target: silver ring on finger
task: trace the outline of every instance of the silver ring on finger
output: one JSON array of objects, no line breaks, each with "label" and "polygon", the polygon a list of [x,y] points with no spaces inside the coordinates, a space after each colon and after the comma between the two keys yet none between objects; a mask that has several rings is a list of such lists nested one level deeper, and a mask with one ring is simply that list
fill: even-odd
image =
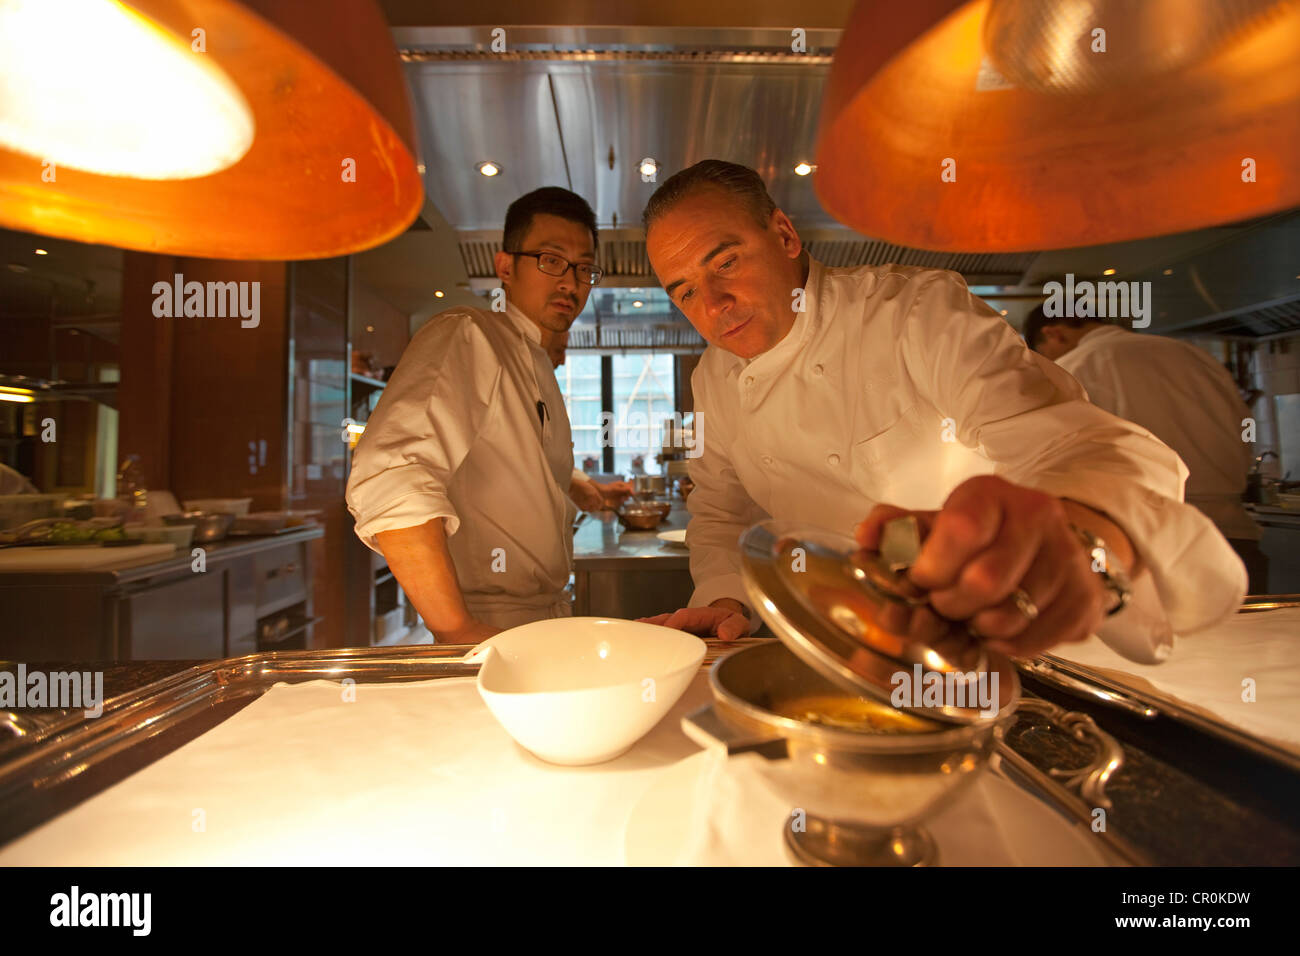
[{"label": "silver ring on finger", "polygon": [[1039,615],[1039,609],[1024,589],[1018,588],[1012,592],[1011,597],[1017,609],[1028,621],[1033,622]]}]

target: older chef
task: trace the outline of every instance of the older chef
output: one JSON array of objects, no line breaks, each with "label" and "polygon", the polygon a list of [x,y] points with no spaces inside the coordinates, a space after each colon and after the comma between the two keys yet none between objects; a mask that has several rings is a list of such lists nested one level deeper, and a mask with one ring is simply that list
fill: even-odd
[{"label": "older chef", "polygon": [[573,467],[570,425],[542,334],[565,331],[585,305],[590,289],[603,275],[596,265],[597,231],[594,213],[582,198],[566,190],[548,186],[512,202],[506,216],[502,248],[493,261],[505,293],[503,313],[462,307],[435,316],[412,338],[358,444],[346,496],[361,541],[384,555],[396,578],[439,643],[476,643],[504,628],[572,613],[564,592],[572,561],[571,523],[576,511],[568,496]]},{"label": "older chef", "polygon": [[907,510],[918,513],[929,532],[911,577],[931,590],[933,607],[949,618],[969,619],[994,649],[1025,656],[1096,632],[1131,659],[1154,663],[1168,655],[1174,635],[1204,629],[1235,610],[1245,590],[1245,570],[1224,539],[1201,513],[1181,502],[1186,470],[1172,451],[1144,430],[1090,405],[1078,384],[1058,367],[1029,351],[1016,333],[951,272],[892,266],[829,269],[810,259],[789,219],[775,206],[758,174],[742,166],[710,159],[678,173],[660,186],[645,210],[648,256],[667,293],[710,345],[692,378],[696,412],[706,420],[702,454],[693,461],[688,540],[696,589],[689,607],[654,621],[724,638],[739,636],[756,623],[744,600],[736,542],[747,525],[768,516],[856,533],[861,546],[875,547],[884,521]]}]

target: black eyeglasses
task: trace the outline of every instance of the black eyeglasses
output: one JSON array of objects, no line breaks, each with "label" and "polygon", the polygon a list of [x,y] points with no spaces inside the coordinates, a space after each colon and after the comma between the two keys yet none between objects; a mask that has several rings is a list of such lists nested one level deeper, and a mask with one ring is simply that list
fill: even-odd
[{"label": "black eyeglasses", "polygon": [[573,263],[562,257],[552,253],[522,252],[510,253],[516,256],[526,256],[535,258],[538,270],[552,276],[563,276],[569,269],[573,268],[578,282],[592,286],[597,285],[603,275],[603,270],[595,266],[584,263]]}]

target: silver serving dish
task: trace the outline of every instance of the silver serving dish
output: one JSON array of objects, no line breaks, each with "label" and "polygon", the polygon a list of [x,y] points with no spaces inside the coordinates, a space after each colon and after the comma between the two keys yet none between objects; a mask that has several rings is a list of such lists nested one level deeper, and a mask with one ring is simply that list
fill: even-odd
[{"label": "silver serving dish", "polygon": [[224,539],[230,530],[236,518],[234,514],[192,511],[176,514],[163,516],[164,523],[168,525],[190,525],[194,527],[193,543],[210,543]]},{"label": "silver serving dish", "polygon": [[[958,797],[980,775],[1014,715],[1021,688],[1010,660],[982,651],[963,624],[939,618],[894,570],[859,551],[850,538],[779,522],[764,522],[741,537],[742,568],[749,599],[783,643],[743,649],[717,663],[709,676],[714,703],[683,719],[683,729],[697,742],[732,754],[755,752],[768,759],[762,771],[797,811],[785,826],[786,845],[800,862],[835,865],[925,865],[938,858],[932,839],[920,824]],[[789,705],[811,697],[846,712],[886,715],[906,732],[883,732],[867,722],[822,719]],[[921,678],[943,684],[947,692],[930,701],[920,697]],[[913,681],[917,696],[895,703],[893,691],[904,683],[899,674]]]},{"label": "silver serving dish", "polygon": [[993,720],[964,726],[932,722],[926,729],[908,733],[879,733],[846,729],[780,715],[783,701],[811,697],[845,697],[840,687],[805,665],[784,645],[772,643],[740,650],[715,664],[709,675],[714,704],[683,718],[683,729],[698,743],[735,755],[754,751],[767,758],[761,772],[795,811],[784,826],[787,845],[798,861],[818,865],[922,865],[937,862],[936,845],[921,824],[967,790],[986,766],[1015,710],[1007,705]]}]

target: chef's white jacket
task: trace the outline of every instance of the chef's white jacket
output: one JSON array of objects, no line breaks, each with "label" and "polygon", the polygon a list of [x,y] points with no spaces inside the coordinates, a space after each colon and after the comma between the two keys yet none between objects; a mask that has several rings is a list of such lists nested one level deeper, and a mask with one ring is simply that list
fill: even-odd
[{"label": "chef's white jacket", "polygon": [[355,450],[346,496],[360,539],[377,552],[377,532],[417,526],[443,516],[450,551],[469,612],[478,619],[502,628],[572,612],[564,593],[572,562],[571,525],[577,509],[567,495],[573,469],[570,426],[562,396],[537,326],[509,303],[505,313],[456,308],[434,317],[412,337]]},{"label": "chef's white jacket", "polygon": [[1144,429],[1089,404],[1079,384],[1058,366],[1026,348],[1016,332],[952,272],[893,266],[828,269],[812,261],[806,288],[806,308],[782,342],[749,362],[713,346],[707,349],[692,378],[700,455],[688,465],[696,486],[688,501],[691,570],[696,586],[690,605],[701,606],[723,597],[745,600],[736,538],[753,522],[769,517],[799,521],[849,534],[878,502],[914,509],[938,509],[961,480],[987,473],[1101,510],[1127,531],[1146,566],[1129,607],[1106,621],[1099,635],[1125,656],[1148,663],[1164,659],[1175,635],[1207,628],[1235,610],[1246,590],[1245,567],[1207,517],[1181,500],[1187,470],[1175,453]]},{"label": "chef's white jacket", "polygon": [[1157,335],[1143,335],[1112,325],[1086,331],[1075,348],[1056,361],[1079,381],[1095,405],[1146,428],[1177,452],[1190,471],[1185,490],[1185,500],[1206,514],[1226,537],[1258,540],[1263,532],[1241,504],[1247,474],[1253,461],[1252,445],[1241,439],[1249,413],[1228,371],[1209,353],[1189,343]]}]

